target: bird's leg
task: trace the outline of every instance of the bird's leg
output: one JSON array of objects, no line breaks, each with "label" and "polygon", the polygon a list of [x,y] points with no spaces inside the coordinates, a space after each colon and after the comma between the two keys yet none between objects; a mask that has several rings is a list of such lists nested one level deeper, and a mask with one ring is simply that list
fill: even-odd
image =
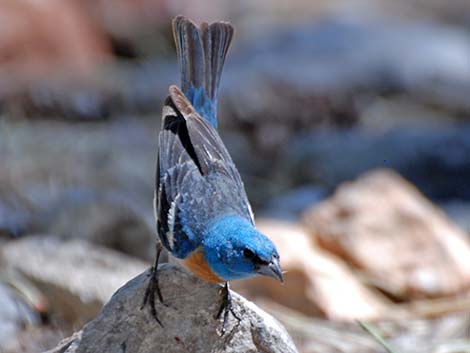
[{"label": "bird's leg", "polygon": [[156,247],[156,258],[151,270],[149,282],[145,291],[143,302],[141,306],[141,310],[148,304],[150,307],[150,311],[155,320],[163,327],[163,325],[157,315],[155,304],[155,294],[156,292],[161,303],[163,303],[163,299],[159,285],[158,272],[158,265],[160,256],[163,249],[161,242],[157,240]]},{"label": "bird's leg", "polygon": [[231,314],[240,322],[241,320],[235,312],[234,313],[233,307],[232,294],[231,296],[229,284],[227,281],[221,291],[222,295],[222,303],[217,314],[216,318],[219,319],[223,312],[223,320],[221,332],[223,336],[224,332],[225,334],[229,313],[233,313]]}]

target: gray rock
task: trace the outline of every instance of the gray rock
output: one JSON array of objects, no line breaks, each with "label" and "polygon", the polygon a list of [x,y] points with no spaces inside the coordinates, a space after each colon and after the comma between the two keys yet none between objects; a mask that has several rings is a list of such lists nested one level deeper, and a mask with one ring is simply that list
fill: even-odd
[{"label": "gray rock", "polygon": [[40,323],[39,315],[21,298],[20,293],[16,291],[10,286],[0,281],[0,352],[18,350],[20,345],[19,336],[25,327],[29,325],[36,325]]},{"label": "gray rock", "polygon": [[62,241],[52,236],[43,236],[37,235],[10,242],[3,246],[0,252],[0,262],[7,268],[17,271],[34,283],[48,300],[52,309],[60,313],[67,323],[75,325],[81,324],[95,317],[101,308],[116,290],[130,278],[141,272],[148,267],[146,263],[111,250],[78,240],[68,241]]},{"label": "gray rock", "polygon": [[79,238],[110,247],[128,254],[149,260],[153,260],[154,248],[147,246],[155,240],[155,224],[152,209],[153,185],[152,176],[155,171],[156,132],[158,124],[134,120],[130,122],[118,122],[111,124],[99,124],[92,126],[45,122],[29,122],[24,124],[2,121],[0,129],[0,151],[2,163],[0,170],[0,235],[17,236],[35,233],[53,234],[65,238]]},{"label": "gray rock", "polygon": [[276,196],[272,198],[262,210],[256,214],[257,216],[290,220],[298,220],[302,212],[308,207],[321,201],[326,196],[326,190],[318,186],[311,184],[305,184]]},{"label": "gray rock", "polygon": [[[56,235],[62,239],[79,239],[104,246],[144,260],[152,261],[155,254],[155,248],[148,245],[154,243],[155,233],[142,216],[147,213],[130,205],[129,200],[121,200],[125,197],[116,193],[105,194],[90,190],[90,195],[81,200],[76,198],[64,197],[47,211],[48,224],[45,228],[51,233]],[[152,227],[154,227],[154,222],[152,218]]]},{"label": "gray rock", "polygon": [[450,200],[452,201],[442,203],[440,205],[451,219],[461,228],[467,232],[470,237],[470,204],[468,201]]},{"label": "gray rock", "polygon": [[425,128],[419,127],[403,129],[396,128],[381,134],[373,134],[364,129],[354,129],[346,131],[321,130],[295,139],[288,147],[284,156],[285,168],[300,182],[316,180],[320,184],[330,189],[342,182],[353,179],[368,170],[376,168],[392,168],[414,184],[429,197],[435,200],[470,199],[470,186],[468,182],[470,175],[470,124],[462,124],[455,127],[444,126]]},{"label": "gray rock", "polygon": [[150,272],[144,272],[130,281],[116,292],[97,317],[83,328],[82,333],[76,333],[75,337],[61,344],[48,353],[146,353],[163,352],[168,353],[187,352],[238,353],[243,352],[284,353],[297,352],[291,339],[285,330],[276,320],[253,304],[237,294],[233,292],[234,312],[241,318],[240,322],[230,314],[226,333],[220,336],[221,321],[214,318],[220,305],[221,297],[219,291],[221,286],[201,281],[175,264],[165,264],[160,266],[160,282],[165,304],[157,303],[157,312],[165,327],[160,327],[147,308],[140,309]]},{"label": "gray rock", "polygon": [[[256,30],[258,35],[238,35],[224,72],[221,102],[224,118],[250,130],[263,142],[269,144],[285,138],[302,127],[321,126],[330,119],[334,125],[347,126],[357,121],[355,98],[366,92],[375,95],[382,92],[404,94],[425,105],[436,105],[446,110],[459,113],[468,111],[469,105],[466,93],[469,87],[468,36],[465,30],[432,22],[398,20],[393,15],[355,21],[340,15],[311,24],[307,22],[289,26],[277,24],[259,26]],[[38,82],[17,89],[22,93],[9,96],[2,92],[0,99],[11,111],[16,106],[23,107],[26,115],[58,116],[86,120],[118,116],[124,113],[143,112],[160,112],[162,99],[167,95],[168,86],[175,82],[177,67],[174,56],[168,60],[162,58],[152,61],[138,60],[138,65],[117,65],[109,67],[91,82],[81,82],[81,87],[61,82]],[[254,28],[246,27],[241,22],[236,31],[241,34],[245,31],[252,32]]]},{"label": "gray rock", "polygon": [[[316,127],[332,126],[349,127],[363,121],[360,111],[366,106],[381,99],[381,95],[396,96],[405,96],[419,107],[436,107],[452,116],[468,117],[470,106],[467,92],[470,88],[470,70],[468,33],[458,29],[433,23],[417,22],[413,23],[385,17],[372,20],[356,21],[339,17],[292,26],[282,26],[267,28],[230,53],[222,82],[221,95],[221,126],[233,130],[238,129],[251,138],[252,144],[266,152],[276,151],[300,131],[308,131]],[[413,110],[408,110],[408,115],[414,115]]]},{"label": "gray rock", "polygon": [[5,235],[11,237],[15,237],[21,235],[31,228],[33,219],[33,206],[19,194],[15,188],[9,185],[6,187],[3,181],[0,190],[0,236]]}]

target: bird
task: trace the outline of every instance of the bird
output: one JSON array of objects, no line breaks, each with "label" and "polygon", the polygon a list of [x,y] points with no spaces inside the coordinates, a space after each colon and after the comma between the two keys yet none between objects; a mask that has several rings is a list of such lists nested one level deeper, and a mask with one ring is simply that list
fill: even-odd
[{"label": "bird", "polygon": [[181,88],[175,85],[169,86],[169,94],[164,103],[162,113],[162,125],[159,135],[154,201],[154,210],[157,230],[156,255],[149,283],[146,289],[142,306],[149,305],[153,317],[163,327],[155,309],[155,294],[164,303],[158,280],[158,263],[163,247],[181,264],[202,280],[222,284],[222,303],[216,316],[218,320],[223,312],[223,332],[229,312],[239,319],[232,309],[232,298],[229,287],[229,281],[264,275],[283,282],[279,253],[273,242],[256,228],[253,213],[241,177],[217,130],[217,112],[218,90],[225,59],[234,34],[233,26],[227,22],[203,23],[199,26],[184,16],[177,16],[171,21],[181,76]]}]

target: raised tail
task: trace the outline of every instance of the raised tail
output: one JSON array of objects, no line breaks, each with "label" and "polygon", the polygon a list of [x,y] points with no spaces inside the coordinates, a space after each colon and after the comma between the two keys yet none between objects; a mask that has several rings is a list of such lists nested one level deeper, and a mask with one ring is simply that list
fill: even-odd
[{"label": "raised tail", "polygon": [[202,23],[200,28],[188,19],[182,16],[178,16],[172,21],[174,39],[176,44],[177,53],[181,74],[181,87],[183,92],[200,115],[206,119],[215,127],[217,127],[217,100],[219,84],[226,55],[233,36],[233,28],[229,23],[223,22],[217,22],[212,24]]}]

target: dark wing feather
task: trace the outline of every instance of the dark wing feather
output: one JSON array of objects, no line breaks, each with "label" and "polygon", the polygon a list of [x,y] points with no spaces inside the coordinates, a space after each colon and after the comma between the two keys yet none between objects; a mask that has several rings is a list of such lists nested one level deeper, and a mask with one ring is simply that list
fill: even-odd
[{"label": "dark wing feather", "polygon": [[191,144],[196,156],[195,161],[197,161],[200,170],[203,175],[211,173],[218,173],[228,176],[233,182],[233,186],[236,190],[238,195],[237,200],[230,200],[230,202],[235,202],[239,204],[244,216],[254,224],[252,211],[239,173],[217,131],[212,127],[210,123],[201,117],[194,109],[179,88],[175,86],[170,86],[170,94],[175,106],[181,113],[186,121],[187,130]]},{"label": "dark wing feather", "polygon": [[181,186],[188,181],[184,179],[197,177],[200,173],[200,167],[197,156],[190,141],[185,119],[176,108],[169,97],[165,102],[163,113],[162,128],[159,138],[159,152],[158,156],[154,207],[158,234],[165,247],[176,255],[192,250],[191,240],[193,236],[189,230],[184,231],[178,203],[182,199]]},{"label": "dark wing feather", "polygon": [[160,135],[159,147],[160,161],[160,170],[165,171],[179,164],[192,160],[201,171],[200,163],[190,138],[186,120],[174,104],[169,96],[165,102],[163,115],[162,128]]},{"label": "dark wing feather", "polygon": [[176,109],[180,112],[186,122],[186,127],[191,145],[196,155],[195,160],[199,164],[202,174],[207,174],[213,160],[219,160],[228,163],[233,164],[232,160],[217,132],[210,124],[197,113],[182,92],[175,86],[170,86],[170,93]]},{"label": "dark wing feather", "polygon": [[197,247],[196,239],[190,228],[185,227],[183,215],[181,211],[180,205],[185,195],[177,186],[191,182],[187,179],[193,179],[198,171],[194,164],[187,162],[186,163],[176,166],[166,172],[160,182],[160,188],[156,196],[156,207],[157,225],[158,233],[165,247],[178,257],[183,258],[190,252]]}]

